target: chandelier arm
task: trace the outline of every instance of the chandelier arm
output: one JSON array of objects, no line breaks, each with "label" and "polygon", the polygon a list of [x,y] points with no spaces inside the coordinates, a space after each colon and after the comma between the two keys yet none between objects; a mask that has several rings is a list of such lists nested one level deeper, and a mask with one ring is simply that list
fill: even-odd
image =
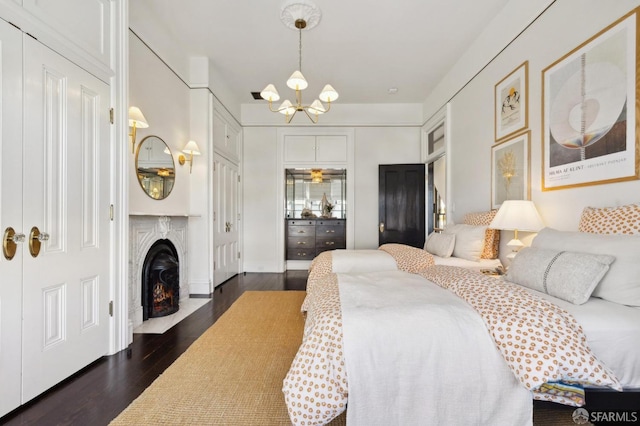
[{"label": "chandelier arm", "polygon": [[326,102],[327,106],[324,112],[326,113],[327,111],[328,113],[331,107],[331,102],[330,100]]},{"label": "chandelier arm", "polygon": [[297,89],[295,90],[296,96],[296,101],[297,107],[301,107],[302,105],[302,95],[301,90]]},{"label": "chandelier arm", "polygon": [[310,120],[315,124],[317,124],[318,120],[318,114],[314,114],[315,118],[314,120],[313,116],[308,112],[308,107],[303,107],[303,110]]},{"label": "chandelier arm", "polygon": [[289,115],[287,114],[285,115],[286,123],[289,124],[297,112],[297,108],[296,110],[294,110],[293,114]]}]

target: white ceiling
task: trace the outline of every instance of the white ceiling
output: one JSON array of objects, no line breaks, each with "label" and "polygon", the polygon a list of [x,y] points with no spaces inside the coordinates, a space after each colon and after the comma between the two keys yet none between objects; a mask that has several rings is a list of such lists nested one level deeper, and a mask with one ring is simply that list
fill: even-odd
[{"label": "white ceiling", "polygon": [[[403,0],[387,1],[343,0],[314,0],[323,15],[315,28],[302,32],[302,70],[310,85],[303,95],[308,103],[318,95],[324,84],[329,83],[341,94],[337,102],[353,104],[366,103],[422,103],[465,51],[509,0]],[[169,39],[174,45],[156,46],[149,44],[160,56],[206,56],[240,103],[255,103],[249,92],[260,91],[269,83],[274,83],[283,98],[293,98],[293,91],[287,88],[285,82],[298,65],[298,32],[287,27],[279,20],[283,0],[130,0],[130,28],[146,42],[150,40]],[[388,94],[389,88],[397,88],[397,94]]]}]

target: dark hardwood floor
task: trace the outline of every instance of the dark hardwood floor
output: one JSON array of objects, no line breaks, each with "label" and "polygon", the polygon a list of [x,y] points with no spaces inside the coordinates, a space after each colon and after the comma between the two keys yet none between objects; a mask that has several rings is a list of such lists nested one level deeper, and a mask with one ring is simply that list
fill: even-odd
[{"label": "dark hardwood floor", "polygon": [[75,375],[23,406],[0,419],[1,425],[106,425],[123,410],[170,365],[205,331],[221,316],[245,290],[304,290],[306,286],[307,271],[289,271],[285,273],[249,273],[232,278],[216,288],[212,302],[208,303],[163,334],[136,334],[129,348],[114,355],[101,358]]}]

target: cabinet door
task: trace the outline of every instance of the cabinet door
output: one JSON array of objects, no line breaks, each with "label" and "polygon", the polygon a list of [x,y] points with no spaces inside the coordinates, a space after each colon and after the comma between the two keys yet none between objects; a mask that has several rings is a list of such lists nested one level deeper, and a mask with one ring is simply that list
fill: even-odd
[{"label": "cabinet door", "polygon": [[337,135],[339,136],[316,136],[316,154],[315,161],[322,163],[330,163],[334,162],[347,163],[347,140],[346,136]]},{"label": "cabinet door", "polygon": [[23,221],[26,234],[34,226],[49,234],[49,241],[43,241],[37,258],[24,253],[23,331],[23,403],[29,400],[107,353],[109,338],[109,295],[110,223],[109,219],[110,187],[109,86],[30,37],[24,36],[24,44],[24,109],[30,120],[24,131],[24,199]]},{"label": "cabinet door", "polygon": [[238,258],[239,244],[238,221],[238,167],[221,156],[216,154],[214,158],[214,213],[215,217],[214,226],[214,285],[218,285],[235,275],[239,272],[239,262]]},{"label": "cabinet door", "polygon": [[[19,233],[23,233],[22,216],[22,97],[22,39],[21,32],[0,19],[0,111],[1,115],[0,136],[0,235],[4,234],[6,228],[10,227]],[[0,255],[0,417],[18,406],[21,401],[21,362],[22,272],[23,250],[22,243],[19,243],[13,260],[8,260]]]},{"label": "cabinet door", "polygon": [[284,156],[285,162],[316,162],[315,150],[316,145],[315,136],[285,136],[284,141]]},{"label": "cabinet door", "polygon": [[23,0],[23,7],[32,14],[40,19],[62,34],[68,39],[105,65],[110,67],[110,0],[61,0],[53,1],[31,0]]}]

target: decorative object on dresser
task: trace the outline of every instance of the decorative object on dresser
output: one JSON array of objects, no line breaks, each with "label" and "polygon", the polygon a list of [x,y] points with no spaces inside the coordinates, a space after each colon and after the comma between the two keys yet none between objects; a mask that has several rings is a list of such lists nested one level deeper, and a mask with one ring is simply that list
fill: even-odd
[{"label": "decorative object on dresser", "polygon": [[329,219],[325,220],[319,219],[287,219],[287,260],[311,260],[320,253],[329,250],[346,248],[346,221],[342,219]]},{"label": "decorative object on dresser", "polygon": [[518,238],[518,231],[537,232],[543,228],[544,224],[533,202],[528,200],[505,200],[490,225],[491,228],[503,230],[514,230],[514,238],[507,243],[507,247],[511,248],[512,252],[507,255],[507,259],[513,259],[517,253],[524,245]]}]

